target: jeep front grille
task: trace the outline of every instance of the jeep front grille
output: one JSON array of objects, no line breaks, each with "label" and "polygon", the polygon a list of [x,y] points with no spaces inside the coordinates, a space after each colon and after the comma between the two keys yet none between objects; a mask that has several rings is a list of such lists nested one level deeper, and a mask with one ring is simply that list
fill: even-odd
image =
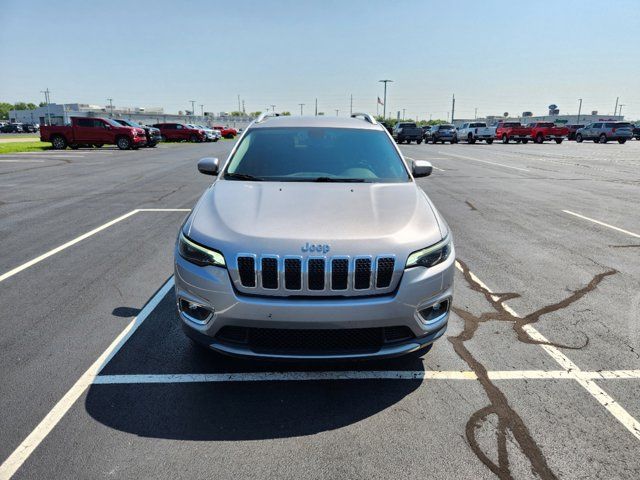
[{"label": "jeep front grille", "polygon": [[402,270],[396,271],[396,261],[392,255],[373,257],[289,257],[279,258],[273,255],[256,256],[252,254],[239,254],[237,258],[237,268],[230,267],[231,275],[238,289],[244,293],[287,296],[342,296],[387,294],[393,291],[402,274]]}]

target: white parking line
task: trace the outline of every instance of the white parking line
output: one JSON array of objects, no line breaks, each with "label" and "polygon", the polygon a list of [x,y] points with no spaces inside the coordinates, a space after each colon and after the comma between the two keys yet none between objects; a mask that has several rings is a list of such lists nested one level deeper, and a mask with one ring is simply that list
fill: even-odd
[{"label": "white parking line", "polygon": [[124,344],[166,295],[174,285],[174,280],[172,276],[143,308],[135,319],[134,318],[87,370],[44,418],[36,427],[0,466],[0,480],[6,480],[12,477],[20,467],[60,421],[82,394],[86,391],[102,368],[114,357]]},{"label": "white parking line", "polygon": [[[582,370],[557,348],[551,345],[540,345],[566,372],[570,373],[577,382],[586,390],[612,415],[640,441],[640,422],[633,417],[606,392],[591,379],[581,377]],[[526,325],[522,328],[533,340],[549,344],[549,340],[531,325]],[[476,275],[470,272],[471,279],[485,290],[491,292],[488,286],[481,281]],[[507,312],[515,318],[522,318],[515,311],[504,302],[502,304]],[[460,264],[456,261],[456,266],[461,272],[463,270]],[[498,301],[500,297],[492,295],[493,301]]]},{"label": "white parking line", "polygon": [[594,223],[626,234],[636,238],[640,238],[640,234],[634,233],[624,229],[602,222],[582,215],[568,210],[562,210],[563,212],[574,216]]},{"label": "white parking line", "polygon": [[100,232],[139,212],[166,212],[189,211],[191,209],[135,209],[96,228],[65,243],[7,272],[1,275],[0,276],[0,282],[1,282],[42,261],[49,257],[58,253]]},{"label": "white parking line", "polygon": [[[346,380],[477,380],[476,374],[471,371],[325,371],[311,372],[303,371],[301,372],[268,372],[246,373],[190,374],[165,374],[99,375],[95,377],[94,384],[107,385],[134,384],[212,383],[238,382],[293,381]],[[576,375],[582,380],[603,379],[640,379],[640,370],[599,371],[574,373],[563,370],[551,371],[534,370],[522,371],[492,371],[486,372],[491,380],[529,380],[566,379],[575,380]]]},{"label": "white parking line", "polygon": [[44,163],[45,160],[26,159],[22,160],[23,159],[9,159],[11,160],[0,159],[0,163]]},{"label": "white parking line", "polygon": [[472,157],[461,155],[445,152],[439,152],[437,153],[453,157],[479,162],[516,170],[528,172],[530,171],[529,169],[502,164],[500,163],[483,160]]}]

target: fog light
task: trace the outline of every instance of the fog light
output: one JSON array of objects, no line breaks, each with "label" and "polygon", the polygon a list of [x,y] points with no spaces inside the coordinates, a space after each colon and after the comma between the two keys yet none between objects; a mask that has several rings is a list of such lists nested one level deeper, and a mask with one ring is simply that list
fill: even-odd
[{"label": "fog light", "polygon": [[432,321],[445,314],[449,311],[450,299],[445,300],[441,301],[419,311],[420,316],[423,323],[427,323]]},{"label": "fog light", "polygon": [[179,301],[179,309],[188,319],[193,321],[197,323],[204,324],[213,316],[214,310],[203,305],[198,303],[194,302],[181,298]]}]

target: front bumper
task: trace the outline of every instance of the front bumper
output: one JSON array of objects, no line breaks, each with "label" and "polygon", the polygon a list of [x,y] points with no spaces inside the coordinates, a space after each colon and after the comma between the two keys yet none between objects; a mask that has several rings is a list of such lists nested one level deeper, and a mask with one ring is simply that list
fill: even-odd
[{"label": "front bumper", "polygon": [[[354,359],[392,357],[410,353],[427,346],[444,334],[447,326],[453,290],[454,264],[455,251],[444,263],[429,269],[418,267],[405,270],[397,290],[391,295],[367,297],[325,298],[320,297],[310,298],[262,297],[239,294],[233,287],[226,269],[211,266],[200,267],[186,261],[176,253],[175,258],[175,290],[178,303],[181,299],[205,306],[213,310],[211,317],[205,322],[197,322],[178,308],[179,317],[186,333],[195,340],[218,352],[238,356],[275,359]],[[389,327],[408,327],[413,336],[403,341],[381,345],[373,351],[362,352],[358,350],[334,352],[320,351],[290,352],[257,350],[248,345],[229,343],[215,336],[225,326],[264,329],[295,329],[299,330],[380,328]],[[446,312],[425,322],[419,311],[448,299]]]},{"label": "front bumper", "polygon": [[135,146],[142,146],[146,144],[147,142],[146,136],[138,135],[139,136],[132,137],[132,141]]}]

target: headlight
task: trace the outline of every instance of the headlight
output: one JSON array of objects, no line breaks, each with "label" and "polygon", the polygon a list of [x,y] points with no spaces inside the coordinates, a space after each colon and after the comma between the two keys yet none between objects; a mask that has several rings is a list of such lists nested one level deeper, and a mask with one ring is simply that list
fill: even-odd
[{"label": "headlight", "polygon": [[179,254],[186,260],[200,266],[212,265],[221,267],[225,267],[226,265],[224,257],[220,252],[202,246],[187,238],[181,231],[178,240],[178,246]]},{"label": "headlight", "polygon": [[421,250],[419,250],[409,255],[406,265],[406,268],[418,266],[422,266],[428,268],[443,262],[448,258],[451,253],[451,237],[449,235],[439,242],[431,246]]}]

